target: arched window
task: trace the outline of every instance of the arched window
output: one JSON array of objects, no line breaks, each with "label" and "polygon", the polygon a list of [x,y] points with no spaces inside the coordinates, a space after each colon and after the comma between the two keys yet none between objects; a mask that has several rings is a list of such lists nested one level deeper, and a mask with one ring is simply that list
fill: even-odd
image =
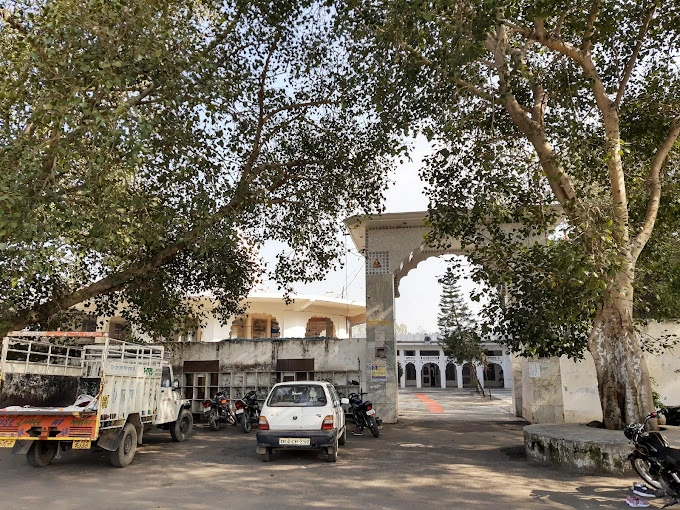
[{"label": "arched window", "polygon": [[334,325],[331,319],[326,317],[313,317],[308,320],[305,335],[306,338],[324,337],[329,337],[334,338],[335,336]]}]

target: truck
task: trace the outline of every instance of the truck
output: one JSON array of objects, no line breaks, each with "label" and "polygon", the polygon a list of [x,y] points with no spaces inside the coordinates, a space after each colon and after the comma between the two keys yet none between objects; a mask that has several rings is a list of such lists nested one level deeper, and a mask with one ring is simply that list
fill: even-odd
[{"label": "truck", "polygon": [[61,451],[99,448],[107,451],[111,464],[116,467],[125,467],[132,462],[138,445],[142,444],[143,434],[155,427],[170,431],[173,441],[185,441],[191,435],[193,420],[189,402],[183,399],[179,381],[173,378],[172,368],[166,359],[163,346],[118,341],[101,332],[21,331],[8,333],[3,339],[0,361],[0,447],[12,448],[14,454],[25,454],[29,464],[36,467],[48,466]]}]

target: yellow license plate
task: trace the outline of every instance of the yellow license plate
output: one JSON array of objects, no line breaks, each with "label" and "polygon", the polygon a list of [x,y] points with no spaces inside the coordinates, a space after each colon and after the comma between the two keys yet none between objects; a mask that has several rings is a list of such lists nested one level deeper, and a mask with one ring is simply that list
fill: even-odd
[{"label": "yellow license plate", "polygon": [[0,448],[11,448],[15,446],[16,440],[14,439],[0,439]]},{"label": "yellow license plate", "polygon": [[89,449],[91,446],[91,441],[89,440],[74,440],[72,446],[73,449]]}]

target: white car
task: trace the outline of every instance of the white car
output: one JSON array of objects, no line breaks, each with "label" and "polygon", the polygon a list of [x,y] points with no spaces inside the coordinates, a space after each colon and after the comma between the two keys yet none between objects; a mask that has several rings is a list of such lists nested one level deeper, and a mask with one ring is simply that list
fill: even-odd
[{"label": "white car", "polygon": [[338,446],[345,444],[347,435],[344,412],[341,405],[350,403],[348,399],[339,397],[332,383],[318,381],[279,382],[271,390],[264,403],[259,420],[259,430],[257,434],[257,453],[264,455],[264,461],[269,461],[273,450],[288,449],[304,449],[323,448],[327,454],[327,460],[332,463],[337,461]]}]

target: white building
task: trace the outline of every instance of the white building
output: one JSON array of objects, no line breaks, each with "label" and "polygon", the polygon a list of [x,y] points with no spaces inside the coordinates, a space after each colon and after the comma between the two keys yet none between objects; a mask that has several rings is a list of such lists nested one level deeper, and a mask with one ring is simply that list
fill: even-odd
[{"label": "white building", "polygon": [[486,354],[487,368],[469,363],[463,364],[457,364],[445,355],[442,346],[434,339],[435,335],[425,335],[397,334],[397,360],[403,371],[399,382],[401,388],[409,387],[424,388],[430,387],[445,388],[460,388],[473,387],[470,371],[475,369],[479,382],[486,388],[512,388],[512,365],[510,357],[500,345],[495,343],[483,343]]}]

